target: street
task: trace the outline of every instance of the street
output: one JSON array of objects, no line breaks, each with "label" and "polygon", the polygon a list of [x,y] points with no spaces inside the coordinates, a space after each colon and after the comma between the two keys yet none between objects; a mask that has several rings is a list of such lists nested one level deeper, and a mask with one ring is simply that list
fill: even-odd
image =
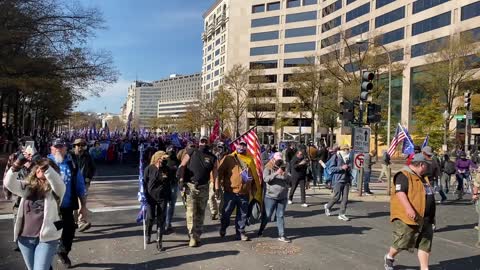
[{"label": "street", "polygon": [[[165,251],[160,253],[156,249],[154,244],[148,245],[147,250],[143,250],[141,224],[134,223],[140,206],[137,201],[138,181],[135,175],[138,170],[135,165],[100,165],[100,176],[92,185],[89,200],[92,228],[84,233],[77,233],[71,256],[74,269],[288,269],[383,269],[383,257],[391,242],[391,228],[389,222],[389,204],[380,196],[365,201],[355,198],[349,204],[347,212],[352,221],[346,222],[337,219],[338,207],[334,207],[332,217],[325,216],[323,206],[329,199],[328,191],[309,190],[307,200],[309,208],[300,207],[299,196],[294,198],[294,204],[288,206],[286,214],[286,234],[293,242],[287,245],[276,240],[277,232],[275,223],[269,224],[262,238],[257,237],[258,224],[248,227],[247,231],[252,241],[244,242],[234,241],[234,228],[230,225],[225,240],[218,236],[219,222],[211,220],[207,209],[201,247],[189,249],[184,206],[177,202],[174,224],[175,233],[164,236]],[[477,216],[471,203],[467,200],[437,206],[437,230],[435,234],[431,259],[431,269],[480,269],[480,259],[479,252],[474,246],[478,232],[473,229],[476,224]],[[0,251],[4,258],[0,262],[0,269],[24,269],[24,263],[19,252],[13,251],[13,226],[7,210],[2,210],[0,222]],[[404,252],[397,257],[397,269],[418,269],[417,255]],[[380,193],[380,186],[386,184],[375,184],[374,192]],[[373,180],[378,176],[378,168],[375,168]],[[55,269],[63,269],[56,261]],[[4,200],[1,209],[8,209]]]}]

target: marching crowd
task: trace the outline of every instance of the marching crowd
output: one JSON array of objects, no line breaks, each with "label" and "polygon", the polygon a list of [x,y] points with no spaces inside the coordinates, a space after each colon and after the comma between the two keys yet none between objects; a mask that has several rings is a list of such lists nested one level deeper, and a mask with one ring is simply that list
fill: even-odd
[{"label": "marching crowd", "polygon": [[[359,173],[353,166],[353,153],[348,145],[328,147],[322,144],[317,147],[313,142],[303,145],[290,144],[284,149],[277,150],[275,146],[262,146],[263,175],[259,175],[254,158],[247,152],[249,144],[240,138],[233,151],[228,143],[218,142],[211,145],[208,137],[185,142],[185,148],[179,147],[174,142],[153,136],[148,138],[119,139],[142,148],[132,147],[132,154],[140,149],[145,165],[143,176],[143,187],[147,204],[146,218],[147,242],[150,244],[155,224],[157,250],[164,250],[162,243],[163,235],[173,233],[172,223],[177,196],[180,195],[186,208],[186,220],[190,247],[200,246],[207,204],[209,206],[211,220],[220,220],[219,236],[225,238],[233,213],[236,238],[242,241],[250,240],[245,231],[248,224],[261,223],[257,235],[261,238],[269,221],[275,217],[278,231],[278,240],[287,243],[291,242],[285,230],[285,212],[288,204],[293,204],[294,192],[300,188],[300,205],[307,208],[306,189],[323,184],[332,191],[331,199],[324,206],[326,216],[330,216],[333,205],[340,203],[338,219],[348,221],[347,208],[350,189],[364,189],[365,195],[372,195],[369,185],[371,176],[372,166],[377,161],[375,151],[366,154],[363,167],[363,186],[357,186]],[[20,144],[19,150],[10,156],[4,176],[4,187],[7,198],[14,202],[14,237],[28,269],[50,269],[55,253],[66,267],[72,266],[69,256],[77,228],[81,232],[90,229],[87,207],[88,189],[96,171],[95,163],[88,149],[88,141],[84,138],[78,138],[70,142],[63,137],[51,139],[49,151],[33,151]],[[478,193],[479,182],[474,173],[478,166],[468,158],[465,152],[458,152],[456,161],[452,161],[448,154],[438,156],[428,147],[415,147],[415,152],[408,157],[405,167],[394,175],[390,205],[391,211],[390,220],[393,226],[393,243],[384,258],[386,270],[393,269],[395,256],[402,250],[418,249],[418,256],[422,270],[428,269],[428,262],[435,226],[436,205],[445,202],[450,191],[450,180],[453,175],[457,181],[456,199],[462,199],[465,192],[470,192],[479,212]],[[383,168],[378,180],[384,177],[391,164],[390,156],[384,150],[379,161]],[[435,201],[436,190],[441,200]],[[26,137],[22,142],[29,141]]]}]

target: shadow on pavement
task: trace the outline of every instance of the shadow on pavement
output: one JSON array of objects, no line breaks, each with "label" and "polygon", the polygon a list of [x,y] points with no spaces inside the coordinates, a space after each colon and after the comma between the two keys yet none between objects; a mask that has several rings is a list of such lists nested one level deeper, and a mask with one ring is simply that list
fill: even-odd
[{"label": "shadow on pavement", "polygon": [[217,258],[229,256],[233,256],[239,254],[240,252],[236,250],[226,250],[224,251],[207,252],[201,253],[165,258],[158,259],[143,263],[136,264],[122,263],[84,263],[73,266],[72,268],[92,268],[124,270],[137,269],[157,269],[173,267],[178,267],[184,264],[212,259]]},{"label": "shadow on pavement", "polygon": [[[449,225],[438,229],[434,232],[442,232],[453,231],[465,229],[474,229],[474,226],[478,225],[476,223],[472,223],[472,224],[453,225]],[[479,267],[480,269],[480,264]]]},{"label": "shadow on pavement", "polygon": [[390,212],[384,211],[380,211],[382,212],[377,212],[369,213],[369,214],[365,216],[361,216],[349,215],[349,216],[352,220],[355,219],[369,218],[373,218],[389,216],[390,214]]},{"label": "shadow on pavement", "polygon": [[[465,258],[442,261],[438,264],[432,265],[429,266],[429,269],[434,270],[448,270],[452,269],[471,270],[476,270],[480,269],[480,256],[474,256],[472,257],[467,257]],[[394,268],[400,270],[407,270],[405,269],[412,270],[410,269],[420,270],[420,268],[418,267],[406,266],[402,265],[398,265]]]},{"label": "shadow on pavement", "polygon": [[289,235],[291,240],[302,238],[310,237],[323,236],[344,235],[355,234],[364,234],[364,232],[372,229],[372,227],[356,227],[344,225],[345,226],[321,226],[317,227],[295,228],[290,228],[286,229],[286,233]]}]

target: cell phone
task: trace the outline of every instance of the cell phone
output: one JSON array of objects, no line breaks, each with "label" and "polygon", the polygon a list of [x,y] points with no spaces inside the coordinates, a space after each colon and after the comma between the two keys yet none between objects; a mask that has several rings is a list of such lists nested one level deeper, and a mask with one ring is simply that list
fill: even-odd
[{"label": "cell phone", "polygon": [[33,141],[26,141],[25,146],[24,148],[27,153],[31,155],[34,155],[36,152],[35,146],[35,142]]}]

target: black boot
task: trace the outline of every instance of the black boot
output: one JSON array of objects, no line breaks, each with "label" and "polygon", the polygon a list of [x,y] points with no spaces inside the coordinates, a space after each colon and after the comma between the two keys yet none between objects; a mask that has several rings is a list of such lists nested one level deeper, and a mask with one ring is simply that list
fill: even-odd
[{"label": "black boot", "polygon": [[163,245],[162,242],[162,233],[160,228],[158,228],[157,231],[157,249],[159,252],[164,251]]}]

